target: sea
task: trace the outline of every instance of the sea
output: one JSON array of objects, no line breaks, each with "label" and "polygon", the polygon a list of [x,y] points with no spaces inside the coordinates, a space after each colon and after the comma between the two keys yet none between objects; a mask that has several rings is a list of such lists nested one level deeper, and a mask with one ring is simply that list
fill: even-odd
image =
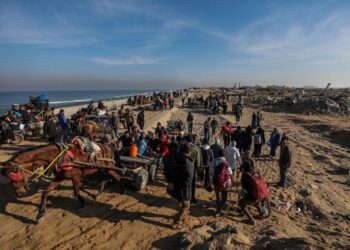
[{"label": "sea", "polygon": [[136,95],[143,94],[149,94],[160,90],[87,90],[83,91],[79,90],[74,91],[0,91],[0,114],[2,115],[11,110],[12,108],[12,104],[24,104],[29,103],[30,96],[38,96],[43,94],[49,97],[49,107],[64,107],[73,106],[79,104],[85,104],[90,102],[91,100],[95,101],[104,100],[102,101],[112,100],[116,100],[125,98]]}]

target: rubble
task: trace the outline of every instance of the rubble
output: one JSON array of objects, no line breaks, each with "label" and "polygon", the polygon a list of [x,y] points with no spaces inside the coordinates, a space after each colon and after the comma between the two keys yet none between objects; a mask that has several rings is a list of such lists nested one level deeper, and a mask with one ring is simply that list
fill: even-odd
[{"label": "rubble", "polygon": [[284,238],[274,239],[268,236],[259,240],[253,248],[250,249],[254,250],[263,249],[274,250],[278,250],[283,249],[288,250],[297,249],[302,250],[306,250],[317,249],[305,238]]},{"label": "rubble", "polygon": [[179,242],[182,249],[205,249],[209,250],[222,249],[228,250],[229,249],[243,249],[248,247],[251,243],[249,237],[242,232],[237,231],[236,227],[231,225],[225,224],[218,222],[213,222],[193,229],[189,232],[184,233],[180,238]]},{"label": "rubble", "polygon": [[281,88],[264,88],[262,89],[252,90],[245,93],[248,97],[247,104],[253,106],[254,108],[261,107],[266,111],[271,112],[285,112],[310,115],[317,114],[331,114],[350,115],[350,94],[348,90],[337,89],[327,93],[320,89],[305,90]]}]

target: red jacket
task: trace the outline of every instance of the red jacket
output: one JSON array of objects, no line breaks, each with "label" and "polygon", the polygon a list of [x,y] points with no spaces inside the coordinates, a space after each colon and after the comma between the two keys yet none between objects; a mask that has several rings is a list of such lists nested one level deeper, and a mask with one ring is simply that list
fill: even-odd
[{"label": "red jacket", "polygon": [[231,127],[225,124],[222,128],[221,130],[221,134],[224,135],[225,132],[227,134],[230,135],[233,133],[234,129]]}]

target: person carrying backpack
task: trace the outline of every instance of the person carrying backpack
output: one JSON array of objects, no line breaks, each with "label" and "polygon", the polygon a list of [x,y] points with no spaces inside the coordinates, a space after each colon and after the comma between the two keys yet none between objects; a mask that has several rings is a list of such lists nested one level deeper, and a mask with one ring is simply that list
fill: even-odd
[{"label": "person carrying backpack", "polygon": [[260,204],[264,200],[268,198],[269,191],[265,181],[261,177],[258,173],[255,172],[253,167],[245,160],[242,165],[242,170],[241,183],[244,195],[239,201],[239,205],[241,212],[247,215],[250,224],[255,225],[255,221],[253,217],[246,206],[250,205],[254,205],[257,209],[261,217],[263,217],[264,213],[262,208]]},{"label": "person carrying backpack", "polygon": [[233,173],[224,156],[224,151],[222,148],[218,153],[218,158],[214,159],[214,160],[210,168],[210,171],[212,179],[212,183],[214,184],[214,188],[216,196],[216,203],[217,207],[216,212],[216,217],[222,216],[222,210],[226,205],[228,196],[228,192],[231,187],[232,187],[233,183]]},{"label": "person carrying backpack", "polygon": [[254,157],[260,157],[262,149],[262,147],[265,143],[265,136],[264,131],[260,126],[255,134],[254,133],[253,139],[254,147],[254,151],[253,153]]}]

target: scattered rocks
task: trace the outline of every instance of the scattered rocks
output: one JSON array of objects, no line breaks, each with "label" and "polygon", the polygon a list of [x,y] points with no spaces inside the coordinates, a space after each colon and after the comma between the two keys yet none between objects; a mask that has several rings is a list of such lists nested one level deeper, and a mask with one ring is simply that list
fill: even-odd
[{"label": "scattered rocks", "polygon": [[251,242],[248,236],[241,232],[237,230],[234,226],[226,224],[219,222],[212,222],[194,229],[189,232],[184,233],[180,238],[180,242],[181,249],[204,249],[208,250],[225,249],[225,250],[232,249],[237,249],[237,247],[241,248],[245,246],[250,246]]},{"label": "scattered rocks", "polygon": [[282,250],[280,249],[288,250],[292,250],[296,249],[301,250],[309,250],[314,249],[314,247],[307,239],[303,238],[296,238],[298,237],[292,238],[287,238],[273,239],[270,237],[264,237],[257,242],[254,247],[250,249],[257,250]]},{"label": "scattered rocks", "polygon": [[246,235],[241,232],[238,232],[235,236],[234,240],[239,243],[242,244],[246,245],[250,245],[251,244],[250,240]]},{"label": "scattered rocks", "polygon": [[194,229],[190,232],[185,233],[180,239],[180,245],[185,249],[190,249],[194,246],[198,244],[202,243],[212,237],[213,232],[214,234],[214,229],[209,226],[205,225],[202,226]]}]

